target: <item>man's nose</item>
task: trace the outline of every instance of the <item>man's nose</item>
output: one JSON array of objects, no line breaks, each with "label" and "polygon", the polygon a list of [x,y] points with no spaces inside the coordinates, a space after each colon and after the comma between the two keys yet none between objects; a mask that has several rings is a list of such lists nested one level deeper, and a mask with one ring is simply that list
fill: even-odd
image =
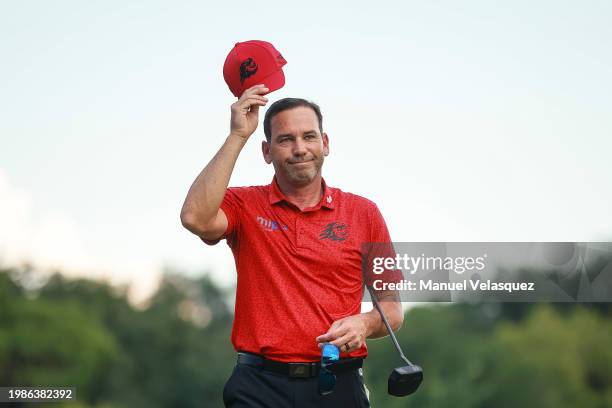
[{"label": "man's nose", "polygon": [[293,146],[293,155],[298,156],[302,156],[306,154],[307,152],[306,145],[305,141],[301,138],[297,137]]}]

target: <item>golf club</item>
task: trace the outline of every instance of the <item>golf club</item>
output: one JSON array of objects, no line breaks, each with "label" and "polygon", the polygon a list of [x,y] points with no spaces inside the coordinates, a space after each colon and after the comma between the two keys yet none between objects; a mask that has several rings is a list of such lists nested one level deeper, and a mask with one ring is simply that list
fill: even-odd
[{"label": "golf club", "polygon": [[407,365],[395,368],[388,377],[388,394],[395,396],[404,396],[412,394],[417,390],[423,379],[423,372],[422,368],[410,362],[405,356],[397,340],[391,327],[388,322],[382,309],[371,287],[367,286],[373,302],[380,315],[393,342],[402,359]]}]

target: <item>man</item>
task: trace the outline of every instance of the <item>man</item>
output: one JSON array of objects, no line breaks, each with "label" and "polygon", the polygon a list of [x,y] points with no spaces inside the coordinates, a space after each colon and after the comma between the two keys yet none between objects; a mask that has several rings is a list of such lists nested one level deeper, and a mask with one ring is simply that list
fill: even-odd
[{"label": "man", "polygon": [[[231,339],[239,354],[238,363],[224,389],[224,404],[233,407],[356,407],[369,406],[360,367],[367,354],[365,339],[386,336],[386,329],[377,311],[360,313],[364,284],[361,269],[361,244],[365,242],[389,242],[390,238],[384,221],[375,204],[361,197],[327,186],[321,173],[324,157],[329,154],[329,138],[322,128],[322,116],[318,105],[301,99],[286,98],[273,103],[265,115],[262,150],[265,161],[274,165],[275,175],[270,186],[228,188],[231,173],[241,150],[258,125],[259,108],[269,101],[264,95],[270,90],[263,85],[256,85],[246,90],[231,107],[230,133],[222,147],[195,180],[188,193],[180,215],[183,226],[212,246],[225,238],[234,255],[238,274],[234,324]],[[321,348],[324,343],[332,343],[341,349],[341,359],[335,370],[337,381],[331,395],[320,395],[317,388]],[[401,305],[393,293],[386,293],[381,304],[394,331],[399,328],[403,320]]]}]

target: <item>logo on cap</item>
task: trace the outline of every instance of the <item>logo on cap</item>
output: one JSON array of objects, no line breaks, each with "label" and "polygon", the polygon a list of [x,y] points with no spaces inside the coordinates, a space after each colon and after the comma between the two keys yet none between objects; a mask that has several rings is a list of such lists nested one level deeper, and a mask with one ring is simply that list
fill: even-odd
[{"label": "logo on cap", "polygon": [[243,84],[245,80],[256,73],[258,69],[258,65],[257,64],[254,60],[253,58],[249,58],[247,59],[241,63],[240,68],[240,80],[241,84]]}]

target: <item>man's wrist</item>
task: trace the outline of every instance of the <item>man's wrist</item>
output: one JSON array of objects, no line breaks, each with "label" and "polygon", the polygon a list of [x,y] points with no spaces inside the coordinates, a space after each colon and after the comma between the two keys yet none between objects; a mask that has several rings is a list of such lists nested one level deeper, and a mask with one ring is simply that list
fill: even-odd
[{"label": "man's wrist", "polygon": [[243,146],[247,143],[248,137],[246,138],[237,134],[230,132],[227,139],[232,142],[235,143],[239,144]]},{"label": "man's wrist", "polygon": [[378,312],[374,308],[373,310],[361,314],[364,320],[366,328],[366,338],[370,338],[373,335],[378,332],[378,329],[380,325],[380,320]]}]

